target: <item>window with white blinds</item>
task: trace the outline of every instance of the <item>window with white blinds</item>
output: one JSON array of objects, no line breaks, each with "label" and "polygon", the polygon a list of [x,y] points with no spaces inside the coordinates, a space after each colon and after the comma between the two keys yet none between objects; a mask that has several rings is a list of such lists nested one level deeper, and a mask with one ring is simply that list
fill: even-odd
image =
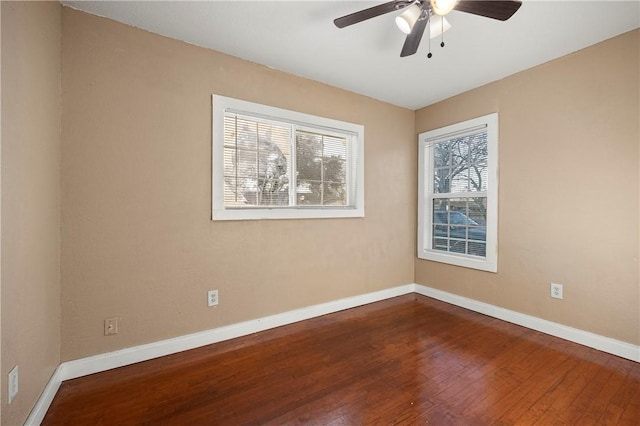
[{"label": "window with white blinds", "polygon": [[419,136],[419,199],[418,254],[420,258],[495,272],[497,271],[497,166],[498,115],[492,114],[424,133]]},{"label": "window with white blinds", "polygon": [[319,217],[364,217],[363,170],[363,126],[356,125],[220,96],[213,95],[213,220],[308,218]]}]

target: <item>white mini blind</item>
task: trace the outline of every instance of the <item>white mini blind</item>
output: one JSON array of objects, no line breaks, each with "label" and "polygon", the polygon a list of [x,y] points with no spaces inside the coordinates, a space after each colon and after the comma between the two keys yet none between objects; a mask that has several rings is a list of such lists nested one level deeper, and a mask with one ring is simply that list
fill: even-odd
[{"label": "white mini blind", "polygon": [[434,186],[434,193],[453,193],[486,192],[488,183],[488,145],[486,128],[482,128],[472,132],[466,132],[462,135],[442,139],[432,144],[433,154]]},{"label": "white mini blind", "polygon": [[340,137],[305,131],[296,131],[296,152],[297,204],[302,205],[329,206],[347,206],[349,201],[348,195],[349,147],[348,137],[344,136]]},{"label": "white mini blind", "polygon": [[495,113],[420,134],[419,192],[418,247],[418,257],[441,262],[495,272],[497,268],[497,203],[498,117]]},{"label": "white mini blind", "polygon": [[227,113],[224,119],[224,201],[226,207],[261,206],[290,206],[289,195],[291,160],[291,149],[292,127],[284,123],[277,123],[232,113]]},{"label": "white mini blind", "polygon": [[481,257],[486,257],[486,236],[487,208],[486,197],[488,170],[488,150],[486,126],[480,126],[460,132],[446,134],[446,138],[440,138],[431,147],[433,152],[431,168],[433,172],[433,193],[431,193],[433,226],[432,231],[432,249]]},{"label": "white mini blind", "polygon": [[226,111],[224,118],[224,203],[226,208],[246,208],[266,206],[271,208],[284,207],[347,207],[353,204],[355,157],[352,153],[352,135],[321,129],[300,128],[295,124]]},{"label": "white mini blind", "polygon": [[364,126],[217,95],[212,95],[212,220],[306,219],[315,218],[355,218],[364,216]]}]

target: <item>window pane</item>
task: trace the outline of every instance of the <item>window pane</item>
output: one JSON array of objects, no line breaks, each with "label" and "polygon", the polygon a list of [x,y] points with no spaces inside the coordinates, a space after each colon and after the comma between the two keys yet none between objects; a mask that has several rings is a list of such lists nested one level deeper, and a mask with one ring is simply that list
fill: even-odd
[{"label": "window pane", "polygon": [[480,226],[486,226],[487,218],[487,197],[475,197],[467,199],[466,210],[466,215],[476,224]]},{"label": "window pane", "polygon": [[301,205],[334,206],[347,206],[347,152],[348,142],[345,137],[338,137],[301,131],[297,131],[296,135],[297,195],[297,202]]},{"label": "window pane", "polygon": [[447,239],[439,238],[435,238],[434,236],[433,243],[433,249],[443,251],[448,251],[448,241]]},{"label": "window pane", "polygon": [[470,163],[487,163],[488,159],[488,149],[487,132],[482,132],[469,136],[469,143],[471,148],[470,153]]},{"label": "window pane", "polygon": [[346,160],[347,146],[347,142],[346,138],[342,137],[338,137],[328,136],[324,135],[323,138],[323,156],[326,158],[334,158],[344,160]]},{"label": "window pane", "polygon": [[467,248],[466,241],[464,240],[458,240],[452,239],[448,241],[450,245],[449,250],[451,252],[463,254],[467,254]]},{"label": "window pane", "polygon": [[240,197],[243,199],[238,200],[238,194],[230,189],[235,188],[237,181],[235,177],[225,176],[224,181],[225,179],[224,203],[228,206],[240,206],[246,204],[244,197]]},{"label": "window pane", "polygon": [[323,166],[323,174],[325,182],[343,183],[346,182],[346,161],[336,158],[325,158]]},{"label": "window pane", "polygon": [[302,181],[298,180],[297,191],[297,201],[299,205],[320,205],[322,198],[322,186],[321,182],[317,181]]},{"label": "window pane", "polygon": [[454,171],[452,178],[453,179],[450,192],[469,192],[469,170],[467,166],[458,166]]},{"label": "window pane", "polygon": [[447,140],[447,142],[442,142],[434,144],[434,167],[436,168],[450,166],[450,144]]},{"label": "window pane", "polygon": [[290,149],[291,131],[290,126],[276,124],[229,115],[225,116],[224,125],[224,171],[225,179],[224,194],[225,206],[230,207],[275,205],[284,206],[289,205],[289,167],[291,155]]},{"label": "window pane", "polygon": [[346,185],[343,183],[326,183],[325,181],[323,191],[323,205],[346,206]]},{"label": "window pane", "polygon": [[486,255],[486,244],[481,242],[471,241],[468,243],[469,247],[468,250],[470,255],[485,257]]},{"label": "window pane", "polygon": [[486,231],[486,197],[462,198],[442,198],[433,200],[432,212],[433,224],[432,230],[433,240],[433,249],[484,257],[485,253]]},{"label": "window pane", "polygon": [[451,154],[451,164],[453,167],[457,167],[461,165],[465,165],[469,164],[469,157],[470,149],[469,142],[467,136],[462,138],[455,138],[449,142]]},{"label": "window pane", "polygon": [[451,193],[487,191],[488,171],[487,167],[488,149],[486,131],[477,133],[434,144],[434,193]]},{"label": "window pane", "polygon": [[487,191],[488,175],[488,171],[487,164],[486,163],[482,164],[472,164],[469,170],[470,174],[470,191]]},{"label": "window pane", "polygon": [[298,181],[303,181],[310,180],[321,181],[322,177],[322,138],[320,135],[298,132],[296,139],[296,169]]},{"label": "window pane", "polygon": [[436,168],[434,176],[434,193],[447,193],[451,192],[451,168]]}]

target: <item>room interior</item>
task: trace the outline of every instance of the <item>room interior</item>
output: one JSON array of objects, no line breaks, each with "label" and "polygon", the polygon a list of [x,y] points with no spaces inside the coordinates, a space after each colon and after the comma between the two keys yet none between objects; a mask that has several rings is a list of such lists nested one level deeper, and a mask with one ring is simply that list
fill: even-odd
[{"label": "room interior", "polygon": [[[42,417],[61,379],[95,372],[96,365],[122,365],[169,351],[176,339],[247,323],[247,333],[254,332],[259,319],[274,318],[274,326],[414,291],[511,321],[564,333],[563,337],[640,362],[640,16],[634,26],[589,46],[473,86],[420,105],[405,106],[216,51],[65,6],[57,2],[1,2],[2,77],[1,196],[1,424],[12,425]],[[211,217],[211,94],[217,94],[364,125],[365,129],[365,218],[212,222]],[[499,258],[497,274],[417,259],[417,134],[492,112],[500,114]],[[19,365],[19,394],[8,404],[8,373]],[[118,335],[104,336],[104,320],[118,317]],[[564,284],[564,300],[549,297],[549,282]],[[213,308],[204,303],[208,289],[219,289],[220,303]],[[399,44],[382,48],[397,60]],[[400,83],[389,92],[402,93]]]}]

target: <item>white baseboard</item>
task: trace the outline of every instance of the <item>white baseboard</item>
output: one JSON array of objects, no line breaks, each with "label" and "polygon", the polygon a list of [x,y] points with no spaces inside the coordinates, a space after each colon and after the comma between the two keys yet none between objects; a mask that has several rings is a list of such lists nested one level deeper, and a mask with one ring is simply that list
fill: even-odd
[{"label": "white baseboard", "polygon": [[40,425],[58,389],[63,381],[136,363],[187,350],[243,336],[316,317],[367,304],[414,292],[414,284],[409,284],[371,293],[355,296],[243,322],[165,340],[62,363],[56,370],[26,421],[26,425]]},{"label": "white baseboard", "polygon": [[312,318],[414,292],[429,297],[519,325],[590,347],[640,363],[640,346],[634,345],[549,321],[418,284],[405,285],[316,305],[270,316],[156,342],[62,363],[56,370],[26,421],[25,425],[40,425],[58,389],[63,381],[199,347],[293,323]]},{"label": "white baseboard", "polygon": [[419,294],[439,300],[477,312],[554,336],[634,361],[640,362],[640,346],[617,340],[542,319],[478,301],[418,284],[415,284],[415,292]]}]

